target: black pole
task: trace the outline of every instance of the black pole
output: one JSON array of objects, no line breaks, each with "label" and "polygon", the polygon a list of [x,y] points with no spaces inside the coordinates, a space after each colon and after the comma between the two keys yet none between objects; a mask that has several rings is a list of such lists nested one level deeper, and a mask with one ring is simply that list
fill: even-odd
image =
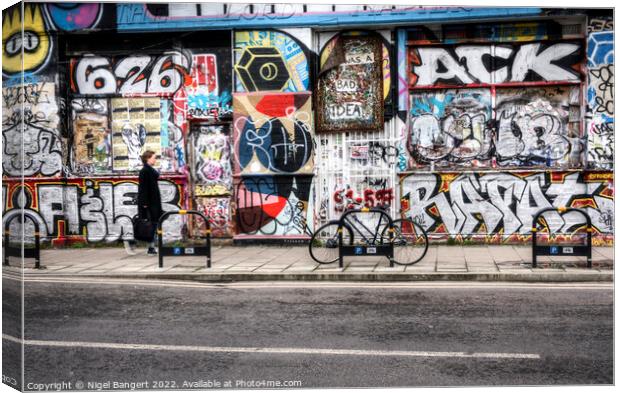
[{"label": "black pole", "polygon": [[339,260],[339,267],[343,269],[343,245],[342,230],[343,232],[342,220],[339,224],[338,229],[338,240]]},{"label": "black pole", "polygon": [[[37,227],[35,234],[35,266],[36,270],[41,268],[40,263],[40,234]],[[35,225],[36,227],[36,222]]]},{"label": "black pole", "polygon": [[537,235],[537,229],[535,226],[536,222],[535,221],[531,230],[532,234],[532,267],[535,268],[537,267],[537,251],[536,253],[537,241],[536,237]]},{"label": "black pole", "polygon": [[588,223],[587,232],[587,268],[592,268],[592,229],[591,222]]},{"label": "black pole", "polygon": [[9,246],[10,248],[9,241],[9,231],[6,227],[5,229],[4,242],[4,265],[9,266]]},{"label": "black pole", "polygon": [[[395,229],[393,221],[390,216],[386,214],[387,216],[389,221],[388,222],[389,226],[388,228],[389,238],[390,248],[389,252],[390,256],[389,257],[390,267],[394,267],[394,237]],[[401,232],[402,234],[402,229]]]},{"label": "black pole", "polygon": [[161,227],[161,220],[158,224],[157,228],[158,244],[158,250],[159,268],[163,268],[163,257],[162,253],[163,239]]},{"label": "black pole", "polygon": [[211,268],[211,247],[210,234],[211,232],[208,220],[206,223],[207,225],[207,235],[206,239],[207,245],[206,243],[207,251],[207,268]]}]

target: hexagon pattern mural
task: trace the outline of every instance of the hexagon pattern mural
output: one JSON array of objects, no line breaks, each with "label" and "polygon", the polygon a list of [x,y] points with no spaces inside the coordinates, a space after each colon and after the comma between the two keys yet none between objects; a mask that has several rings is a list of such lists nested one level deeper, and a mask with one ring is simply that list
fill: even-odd
[{"label": "hexagon pattern mural", "polygon": [[297,92],[310,90],[310,80],[309,65],[305,50],[299,42],[285,32],[266,30],[259,31],[240,31],[235,33],[235,63],[234,67],[236,79],[235,90],[239,92],[273,91],[290,92]]}]

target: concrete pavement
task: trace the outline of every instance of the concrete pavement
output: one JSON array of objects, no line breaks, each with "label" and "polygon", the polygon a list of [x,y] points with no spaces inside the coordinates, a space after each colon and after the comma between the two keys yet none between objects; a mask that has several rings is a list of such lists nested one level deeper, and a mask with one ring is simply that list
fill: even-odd
[{"label": "concrete pavement", "polygon": [[[206,257],[165,257],[163,269],[158,267],[158,257],[147,256],[144,248],[138,250],[138,255],[130,256],[121,248],[43,249],[41,262],[45,269],[33,269],[34,260],[26,260],[24,274],[30,276],[63,277],[107,277],[141,279],[177,279],[207,281],[285,280],[421,281],[426,280],[515,281],[536,282],[591,281],[613,281],[613,247],[593,247],[593,265],[591,269],[586,268],[585,257],[539,257],[538,268],[531,268],[531,246],[495,245],[465,246],[431,245],[424,259],[415,265],[390,267],[387,259],[383,257],[345,257],[345,268],[339,268],[338,263],[319,265],[310,258],[307,247],[302,245],[270,246],[242,246],[220,245],[212,248],[212,268],[206,268]],[[19,259],[10,258],[10,266],[4,266],[4,273],[20,274]]]}]

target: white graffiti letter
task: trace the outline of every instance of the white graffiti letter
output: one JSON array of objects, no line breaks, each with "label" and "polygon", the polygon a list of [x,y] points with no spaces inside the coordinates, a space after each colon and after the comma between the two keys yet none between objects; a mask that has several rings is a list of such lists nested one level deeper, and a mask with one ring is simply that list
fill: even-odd
[{"label": "white graffiti letter", "polygon": [[579,49],[579,45],[564,43],[554,45],[545,49],[539,53],[541,43],[534,43],[521,46],[518,51],[513,62],[511,81],[524,81],[529,70],[533,71],[545,80],[549,81],[560,80],[574,80],[579,78],[578,74],[559,66],[553,63],[575,52]]}]

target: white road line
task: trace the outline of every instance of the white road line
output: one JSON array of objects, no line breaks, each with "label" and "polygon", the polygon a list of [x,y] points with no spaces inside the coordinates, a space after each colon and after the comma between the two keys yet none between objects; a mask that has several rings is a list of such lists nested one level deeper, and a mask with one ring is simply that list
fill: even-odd
[{"label": "white road line", "polygon": [[[163,286],[185,288],[221,289],[225,288],[234,289],[359,289],[476,289],[504,288],[509,289],[594,289],[613,290],[613,283],[604,282],[600,283],[515,283],[495,282],[483,283],[479,282],[465,283],[461,282],[455,283],[434,281],[426,282],[386,283],[323,282],[258,282],[250,284],[246,283],[227,283],[178,281],[147,279],[130,279],[116,278],[110,279],[103,277],[99,279],[74,277],[76,278],[31,277],[27,277],[23,280],[27,283],[54,283],[77,284],[126,285],[153,286]],[[21,279],[4,276],[6,278],[21,282]]]},{"label": "white road line", "polygon": [[[249,353],[319,355],[369,356],[398,357],[430,357],[463,358],[510,359],[540,359],[540,354],[515,353],[456,352],[418,351],[395,351],[373,350],[341,349],[297,348],[277,348],[243,347],[194,346],[180,345],[161,345],[139,344],[68,341],[36,340],[26,340],[22,343],[31,346],[40,346],[53,347],[107,349],[130,350],[177,351],[216,353]],[[23,342],[15,337],[3,334],[3,339],[19,343]]]}]

